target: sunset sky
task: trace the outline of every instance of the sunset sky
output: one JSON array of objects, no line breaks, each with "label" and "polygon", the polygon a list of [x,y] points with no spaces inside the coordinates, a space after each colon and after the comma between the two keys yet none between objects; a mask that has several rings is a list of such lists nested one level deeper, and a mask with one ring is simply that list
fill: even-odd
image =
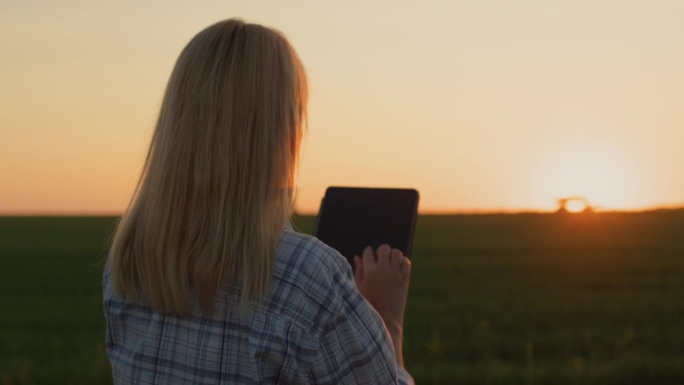
[{"label": "sunset sky", "polygon": [[581,194],[603,209],[636,209],[684,206],[684,0],[551,1],[547,0],[407,1],[109,1],[36,1],[0,0],[0,214],[119,214],[125,209],[138,177],[168,76],[181,49],[200,30],[218,20],[235,17],[277,28],[289,38],[307,68],[311,90],[309,132],[305,142],[299,180],[299,211],[315,213],[327,185],[409,187],[420,190],[422,212],[553,210],[559,197]]}]

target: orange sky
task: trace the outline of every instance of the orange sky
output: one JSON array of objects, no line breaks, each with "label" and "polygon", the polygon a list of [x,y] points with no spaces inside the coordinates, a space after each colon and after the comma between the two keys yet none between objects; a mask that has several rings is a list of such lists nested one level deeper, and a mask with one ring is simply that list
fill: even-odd
[{"label": "orange sky", "polygon": [[0,2],[0,209],[1,214],[85,214],[120,213],[127,204],[139,172],[167,78],[179,51],[196,32],[221,18],[238,17],[276,27],[287,35],[306,65],[311,83],[310,132],[305,144],[300,175],[299,210],[315,212],[327,185],[416,187],[421,193],[421,211],[553,210],[556,198],[578,194],[607,209],[631,209],[684,205],[684,178],[680,177],[684,159],[684,22],[684,1],[507,1],[503,0],[410,2],[218,1],[203,2],[135,1],[101,2],[75,1]]}]

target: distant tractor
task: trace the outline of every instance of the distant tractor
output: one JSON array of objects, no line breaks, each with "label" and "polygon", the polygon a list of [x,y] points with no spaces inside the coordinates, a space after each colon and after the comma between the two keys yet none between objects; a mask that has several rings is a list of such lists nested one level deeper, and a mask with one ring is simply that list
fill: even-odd
[{"label": "distant tractor", "polygon": [[559,213],[569,213],[567,212],[578,213],[580,212],[585,213],[590,213],[594,211],[594,208],[586,197],[582,196],[569,196],[571,197],[562,198],[557,200],[559,207],[557,211]]}]

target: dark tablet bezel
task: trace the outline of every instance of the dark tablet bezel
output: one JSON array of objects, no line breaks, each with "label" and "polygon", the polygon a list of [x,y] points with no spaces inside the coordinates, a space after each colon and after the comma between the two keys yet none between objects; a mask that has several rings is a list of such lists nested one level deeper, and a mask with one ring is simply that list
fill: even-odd
[{"label": "dark tablet bezel", "polygon": [[[364,234],[368,233],[369,242],[371,246],[376,247],[390,239],[403,239],[390,246],[401,249],[404,254],[411,257],[418,208],[419,194],[416,189],[396,188],[372,188],[331,186],[327,189],[316,220],[314,231],[314,235],[330,246],[341,252],[354,268],[353,257],[362,251],[352,252],[353,245],[361,243],[358,232],[365,230]],[[395,232],[391,234],[383,233],[385,227],[390,228],[393,226],[404,235]],[[403,222],[384,225],[383,221],[398,219]],[[342,233],[350,233],[349,237],[345,240],[340,239]],[[355,228],[360,224],[368,223],[368,228]],[[332,229],[337,231],[332,235],[328,234]],[[351,230],[345,232],[341,228],[343,227]],[[328,222],[340,220],[343,222]],[[354,216],[353,220],[349,215]]]}]

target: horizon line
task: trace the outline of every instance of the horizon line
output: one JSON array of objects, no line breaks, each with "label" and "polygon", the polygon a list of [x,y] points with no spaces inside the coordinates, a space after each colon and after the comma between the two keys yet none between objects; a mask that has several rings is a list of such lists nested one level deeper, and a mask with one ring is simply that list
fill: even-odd
[{"label": "horizon line", "polygon": [[[418,215],[436,216],[461,215],[508,215],[531,214],[553,214],[558,212],[558,210],[526,209],[521,209],[446,209],[442,210],[436,209],[430,209],[418,210]],[[29,211],[10,211],[0,212],[0,217],[121,217],[124,212],[104,211],[56,211],[37,211],[33,212]],[[684,210],[684,205],[664,205],[660,206],[653,206],[642,208],[610,209],[602,209],[594,210],[593,213],[640,213],[656,211],[669,211]],[[293,216],[316,216],[318,211],[303,210],[293,212]],[[573,214],[582,214],[580,213],[570,213]]]}]

